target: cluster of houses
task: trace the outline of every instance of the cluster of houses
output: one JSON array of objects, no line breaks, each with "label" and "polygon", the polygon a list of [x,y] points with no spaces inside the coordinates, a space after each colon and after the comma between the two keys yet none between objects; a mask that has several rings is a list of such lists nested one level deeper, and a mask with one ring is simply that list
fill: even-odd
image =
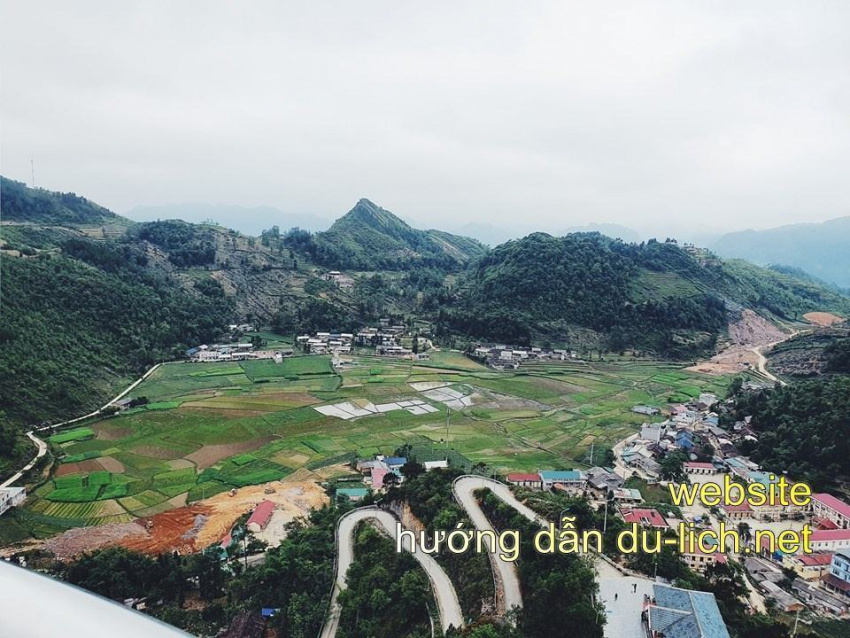
[{"label": "cluster of houses", "polygon": [[[715,512],[722,519],[733,522],[753,522],[804,521],[811,524],[810,542],[813,553],[784,554],[777,551],[771,552],[766,539],[744,563],[750,577],[770,600],[786,612],[794,612],[806,606],[842,616],[850,611],[850,505],[835,496],[824,494],[813,494],[810,506],[771,504],[755,506],[745,502],[740,505],[720,505]],[[670,452],[681,451],[690,459],[682,468],[691,481],[701,481],[713,475],[728,473],[738,482],[746,484],[760,483],[768,488],[779,479],[739,452],[742,446],[757,441],[758,434],[750,428],[750,418],[737,422],[729,429],[720,428],[717,397],[704,393],[688,404],[672,406],[665,422],[644,425],[639,434],[631,439],[618,455],[623,466],[651,481],[660,479],[660,461]],[[620,510],[625,520],[659,528],[674,527],[679,523],[651,508]],[[701,572],[709,566],[727,559],[720,551],[682,556],[683,560],[693,569]],[[789,569],[797,574],[790,592],[779,586]],[[650,406],[635,406],[633,412],[651,417],[661,412]],[[696,452],[700,452],[699,458],[710,457],[710,461],[699,461]],[[762,386],[752,383],[749,389],[758,390]]]},{"label": "cluster of houses", "polygon": [[[406,457],[378,455],[369,459],[361,459],[356,462],[356,469],[362,475],[364,483],[374,491],[380,490],[395,484],[400,484],[405,480],[401,469],[409,462]],[[423,464],[426,471],[448,467],[448,460],[425,461]],[[358,496],[363,496],[359,491],[353,494],[338,489],[337,494],[344,493],[354,500],[359,500]]]},{"label": "cluster of houses", "polygon": [[484,345],[475,348],[466,354],[471,358],[495,369],[517,369],[522,362],[532,360],[564,360],[577,358],[577,352],[561,349],[543,349],[539,347],[524,348],[516,346],[496,345]]},{"label": "cluster of houses", "polygon": [[296,337],[296,345],[306,353],[313,354],[347,354],[351,353],[354,336],[352,333],[323,332],[318,332],[313,335],[300,335]]},{"label": "cluster of houses", "polygon": [[190,361],[202,363],[210,362],[233,361],[256,359],[272,359],[279,363],[286,357],[293,356],[293,350],[288,348],[269,350],[257,350],[252,343],[241,342],[230,344],[200,345],[194,348],[189,349],[185,352]]},{"label": "cluster of houses", "polygon": [[[374,348],[376,354],[380,356],[408,357],[413,355],[412,350],[402,345],[401,340],[407,329],[402,325],[392,325],[388,322],[379,328],[369,327],[364,328],[356,333],[330,332],[318,332],[313,335],[299,335],[296,339],[296,345],[305,352],[312,354],[350,354],[353,347]],[[420,358],[425,358],[425,355],[416,355]]]},{"label": "cluster of houses", "polygon": [[[649,480],[657,480],[661,473],[660,460],[669,453],[678,451],[683,453],[694,461],[698,458],[697,452],[710,449],[712,459],[722,460],[740,457],[736,443],[746,439],[757,441],[756,434],[744,422],[737,424],[732,432],[719,427],[719,415],[711,409],[719,403],[717,397],[709,393],[703,393],[687,404],[678,404],[671,406],[668,418],[662,422],[644,425],[639,434],[632,438],[620,455],[620,459],[625,466],[635,470]],[[713,464],[687,463],[685,470],[694,473],[712,473]],[[632,407],[632,412],[648,416],[660,415],[661,410],[651,406],[640,405]]]}]

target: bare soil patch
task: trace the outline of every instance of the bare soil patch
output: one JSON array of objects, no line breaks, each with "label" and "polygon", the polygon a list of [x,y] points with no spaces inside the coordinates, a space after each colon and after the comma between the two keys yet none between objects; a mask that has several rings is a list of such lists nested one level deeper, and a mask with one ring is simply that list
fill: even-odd
[{"label": "bare soil patch", "polygon": [[745,309],[739,318],[730,322],[728,328],[730,343],[716,355],[707,361],[700,362],[686,369],[695,372],[716,375],[735,374],[757,366],[759,361],[758,355],[750,349],[756,347],[763,346],[784,340],[790,336],[752,310]]},{"label": "bare soil patch", "polygon": [[195,531],[205,522],[205,518],[209,513],[209,508],[198,504],[161,513],[146,519],[140,519],[136,524],[144,531],[143,535],[137,535],[122,539],[118,544],[129,549],[149,554],[159,554],[164,552],[177,551],[182,554],[194,552],[202,547],[196,545]]},{"label": "bare soil patch", "polygon": [[130,539],[146,535],[144,528],[135,522],[128,523],[117,523],[93,527],[75,528],[48,540],[44,543],[43,548],[52,553],[61,561],[67,561],[83,553],[106,547],[115,545],[126,539]]},{"label": "bare soil patch", "polygon": [[307,516],[311,510],[320,508],[329,501],[325,492],[315,481],[299,481],[285,480],[239,489],[234,496],[223,493],[200,502],[208,511],[208,519],[197,535],[196,546],[201,549],[219,541],[230,532],[233,525],[240,516],[251,510],[264,500],[275,502],[278,509],[286,514],[289,519]]},{"label": "bare soil patch", "polygon": [[811,312],[803,315],[804,319],[813,324],[819,326],[826,327],[838,324],[843,322],[846,320],[839,316],[826,312]]},{"label": "bare soil patch", "polygon": [[273,437],[264,437],[259,439],[254,439],[237,443],[216,445],[209,445],[205,446],[183,458],[195,464],[201,470],[209,467],[220,461],[232,456],[258,449],[273,439]]},{"label": "bare soil patch", "polygon": [[124,473],[125,469],[124,465],[118,460],[112,457],[102,457],[97,459],[97,461],[102,468],[107,471],[114,473]]},{"label": "bare soil patch", "polygon": [[84,461],[60,465],[56,472],[56,476],[63,476],[71,474],[96,472],[104,469],[96,458]]}]

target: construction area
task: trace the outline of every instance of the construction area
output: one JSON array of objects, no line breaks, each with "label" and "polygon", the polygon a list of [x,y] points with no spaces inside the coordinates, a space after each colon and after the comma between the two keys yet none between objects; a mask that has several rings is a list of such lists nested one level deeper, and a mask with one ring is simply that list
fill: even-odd
[{"label": "construction area", "polygon": [[239,489],[219,494],[190,505],[131,522],[72,529],[45,542],[41,548],[54,554],[58,560],[66,561],[86,552],[112,546],[119,546],[151,555],[175,551],[184,554],[199,551],[222,540],[241,516],[251,511],[262,501],[272,501],[276,508],[269,525],[257,537],[275,547],[285,536],[285,526],[294,519],[307,517],[312,510],[320,508],[330,500],[317,482],[318,476],[311,476],[305,471],[296,473],[284,480]]}]

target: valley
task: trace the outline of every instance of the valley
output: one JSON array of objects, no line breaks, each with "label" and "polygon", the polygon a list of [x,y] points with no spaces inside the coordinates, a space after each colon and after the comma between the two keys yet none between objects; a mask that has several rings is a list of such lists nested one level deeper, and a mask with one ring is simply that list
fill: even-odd
[{"label": "valley", "polygon": [[[58,462],[53,478],[34,490],[26,508],[19,511],[17,524],[38,537],[46,537],[80,525],[108,525],[148,518],[231,489],[283,479],[299,471],[324,481],[351,474],[341,465],[375,454],[387,454],[408,443],[422,461],[445,458],[447,409],[449,424],[448,447],[452,464],[468,470],[477,465],[492,473],[535,470],[540,467],[566,468],[589,465],[591,446],[598,464],[613,444],[631,434],[647,418],[631,411],[635,405],[663,406],[671,400],[686,401],[704,392],[722,392],[730,378],[687,372],[674,363],[629,359],[595,362],[574,361],[529,363],[514,371],[493,371],[456,352],[435,350],[427,361],[414,362],[356,353],[345,366],[332,367],[330,356],[298,356],[282,360],[197,364],[182,362],[162,364],[127,396],[147,398],[148,403],[100,420],[96,417],[47,436]],[[414,399],[431,406],[424,415],[397,410],[349,419],[323,414],[320,409],[342,403],[383,405]],[[431,387],[454,389],[470,398],[468,407],[458,411],[429,396]]]}]

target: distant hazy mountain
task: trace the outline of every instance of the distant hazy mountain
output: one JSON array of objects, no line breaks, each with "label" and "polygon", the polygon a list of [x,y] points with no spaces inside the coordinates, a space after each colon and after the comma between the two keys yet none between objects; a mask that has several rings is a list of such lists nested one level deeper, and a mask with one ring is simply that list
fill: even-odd
[{"label": "distant hazy mountain", "polygon": [[798,267],[818,278],[845,288],[850,287],[850,216],[821,223],[797,224],[759,231],[750,230],[725,234],[710,247],[720,256],[743,258],[758,264],[778,264]]},{"label": "distant hazy mountain", "polygon": [[630,228],[616,224],[602,223],[589,223],[583,226],[575,226],[565,229],[564,234],[587,232],[598,232],[612,238],[621,240],[628,243],[639,243],[642,239],[638,232]]},{"label": "distant hazy mountain", "polygon": [[309,214],[287,213],[271,206],[249,207],[234,205],[202,203],[184,203],[152,206],[137,206],[127,212],[126,216],[135,221],[155,221],[159,219],[181,219],[188,222],[196,223],[212,220],[222,225],[250,235],[259,235],[261,231],[276,225],[283,231],[295,227],[315,232],[327,229],[331,225],[331,221]]}]

